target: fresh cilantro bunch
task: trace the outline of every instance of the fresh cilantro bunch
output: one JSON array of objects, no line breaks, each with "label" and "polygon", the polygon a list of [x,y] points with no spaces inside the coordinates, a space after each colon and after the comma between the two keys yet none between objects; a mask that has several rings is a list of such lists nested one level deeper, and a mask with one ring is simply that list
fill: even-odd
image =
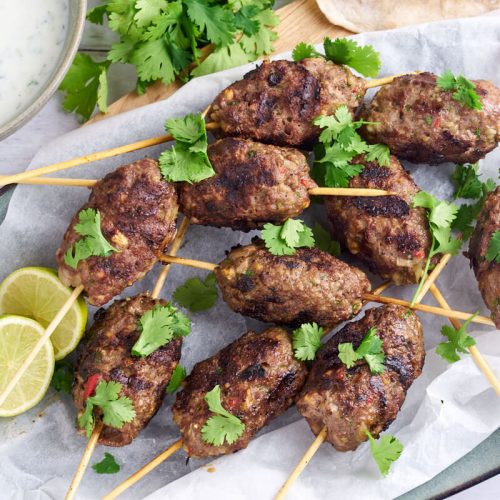
[{"label": "fresh cilantro bunch", "polygon": [[74,230],[83,237],[70,247],[64,256],[64,262],[69,266],[76,269],[80,261],[86,259],[91,256],[99,256],[106,257],[118,251],[106,240],[101,230],[101,224],[100,211],[89,208],[79,212],[79,222],[74,226]]},{"label": "fresh cilantro bunch", "polygon": [[173,294],[173,298],[179,305],[188,309],[193,312],[197,312],[207,310],[214,306],[218,298],[218,294],[216,285],[216,281],[214,273],[209,273],[204,281],[199,278],[191,278],[177,288]]},{"label": "fresh cilantro bunch", "polygon": [[105,451],[104,457],[101,462],[98,462],[92,465],[92,467],[96,473],[101,474],[112,474],[116,473],[120,471],[120,465],[116,461],[113,455]]},{"label": "fresh cilantro bunch", "polygon": [[403,445],[396,437],[389,434],[384,435],[377,441],[372,436],[368,430],[364,430],[369,440],[371,453],[379,469],[383,476],[387,476],[390,470],[391,464],[399,458],[403,450]]},{"label": "fresh cilantro bunch", "polygon": [[272,255],[293,255],[296,248],[305,247],[312,248],[315,243],[312,231],[302,220],[288,219],[284,224],[277,226],[270,223],[265,224],[261,233],[261,236],[265,243],[266,247]]},{"label": "fresh cilantro bunch", "polygon": [[377,327],[371,327],[357,349],[355,351],[352,343],[343,343],[339,344],[338,349],[339,353],[338,356],[348,369],[353,367],[358,360],[364,360],[368,365],[372,374],[379,374],[383,372],[385,368],[384,363],[385,359],[385,355],[382,349],[383,341],[376,335],[377,331]]},{"label": "fresh cilantro bunch", "polygon": [[186,370],[183,365],[178,364],[173,371],[169,382],[166,388],[166,392],[169,394],[175,393],[185,379],[186,377]]},{"label": "fresh cilantro bunch", "polygon": [[307,361],[314,360],[317,352],[321,345],[321,339],[324,334],[324,329],[315,323],[306,323],[301,325],[298,329],[294,330],[292,338],[295,358],[302,361]]},{"label": "fresh cilantro bunch", "polygon": [[107,96],[107,73],[111,64],[133,64],[137,75],[136,91],[141,95],[149,85],[159,80],[168,85],[177,77],[184,79],[194,76],[199,76],[255,61],[260,55],[272,53],[272,42],[278,37],[274,29],[279,23],[279,19],[272,11],[273,0],[110,0],[89,11],[87,17],[90,22],[102,25],[106,17],[109,28],[119,36],[119,41],[112,46],[104,61],[96,62],[86,55],[78,54],[60,88],[65,93],[64,108],[68,111],[75,111],[85,120],[89,119],[97,103],[100,111],[106,112]]},{"label": "fresh cilantro bunch", "polygon": [[342,64],[350,67],[367,77],[376,77],[380,71],[381,63],[379,53],[375,51],[371,45],[359,46],[356,41],[343,38],[331,39],[326,36],[323,42],[324,55],[320,53],[311,45],[304,43],[299,43],[294,49],[292,55],[294,61],[300,61],[307,58],[311,58],[322,57],[337,64]]},{"label": "fresh cilantro bunch", "polygon": [[444,325],[441,329],[442,335],[448,338],[448,341],[440,343],[436,348],[436,353],[451,364],[461,359],[459,353],[467,353],[467,348],[476,344],[475,340],[470,336],[468,335],[466,330],[469,324],[478,313],[477,312],[469,318],[458,330],[448,325]]},{"label": "fresh cilantro bunch", "polygon": [[105,425],[116,428],[122,428],[124,424],[132,421],[135,416],[135,411],[131,400],[126,396],[118,397],[123,385],[114,381],[107,382],[102,379],[97,386],[94,395],[87,398],[85,402],[85,409],[78,421],[80,428],[85,429],[88,438],[94,429],[95,421],[94,409],[97,407],[102,411],[102,420]]},{"label": "fresh cilantro bunch", "polygon": [[470,108],[468,109],[482,110],[483,106],[479,97],[475,90],[476,88],[472,82],[462,75],[455,76],[450,70],[446,70],[442,75],[437,78],[437,86],[444,91],[453,91],[452,98],[460,103],[465,107]]},{"label": "fresh cilantro bunch", "polygon": [[322,129],[319,139],[319,143],[315,148],[315,160],[312,171],[312,175],[318,184],[330,187],[348,187],[351,178],[361,173],[364,167],[360,164],[353,164],[352,160],[360,154],[364,154],[367,161],[376,161],[382,166],[390,166],[390,149],[384,144],[368,145],[357,132],[362,125],[372,123],[361,120],[353,121],[352,115],[347,106],[341,105],[332,116],[318,116],[313,123]]},{"label": "fresh cilantro bunch", "polygon": [[492,235],[488,245],[487,252],[485,256],[486,260],[491,262],[500,263],[500,230],[496,230]]},{"label": "fresh cilantro bunch", "polygon": [[458,208],[455,204],[439,200],[431,194],[421,190],[413,199],[413,206],[426,208],[432,240],[431,246],[422,275],[422,276],[412,301],[413,306],[427,276],[432,258],[439,253],[455,255],[460,249],[462,241],[456,238],[452,237],[452,222],[456,219]]},{"label": "fresh cilantro bunch", "polygon": [[221,390],[219,385],[216,385],[211,391],[207,392],[204,398],[208,405],[209,409],[214,415],[209,418],[201,430],[202,438],[206,442],[215,446],[222,446],[225,440],[229,444],[233,444],[243,433],[245,429],[245,424],[238,418],[222,407],[221,400]]},{"label": "fresh cilantro bunch", "polygon": [[138,329],[141,333],[131,350],[132,356],[146,357],[159,348],[176,338],[188,335],[191,331],[191,322],[187,317],[170,304],[163,305],[159,305],[144,313],[138,321]]}]

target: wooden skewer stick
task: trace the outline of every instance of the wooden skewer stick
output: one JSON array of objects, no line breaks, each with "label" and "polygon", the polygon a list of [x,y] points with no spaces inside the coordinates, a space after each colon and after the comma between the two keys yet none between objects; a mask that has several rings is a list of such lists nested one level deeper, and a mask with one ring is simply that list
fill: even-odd
[{"label": "wooden skewer stick", "polygon": [[24,361],[4,390],[0,397],[0,406],[3,404],[33,361],[65,316],[73,304],[77,299],[83,290],[83,284],[75,288],[59,311],[46,328],[44,333]]},{"label": "wooden skewer stick", "polygon": [[[493,371],[475,345],[468,347],[469,351],[476,364],[483,373],[494,389],[499,397],[500,395],[500,382]],[[438,303],[445,309],[450,309],[450,307],[445,299],[435,284],[431,284],[430,290]],[[457,319],[449,318],[454,328],[458,329],[462,326]]]},{"label": "wooden skewer stick", "polygon": [[368,89],[389,84],[393,82],[396,78],[403,76],[417,74],[422,72],[419,71],[416,71],[412,72],[402,73],[386,77],[378,78],[380,79],[367,80],[365,83],[365,89]]},{"label": "wooden skewer stick", "polygon": [[[452,310],[448,310],[438,307],[420,304],[415,304],[412,306],[410,302],[390,297],[380,297],[372,293],[364,293],[363,299],[370,301],[386,304],[395,304],[400,305],[423,312],[425,312],[449,318],[453,318],[465,320],[469,318],[471,314],[459,311]],[[206,262],[192,259],[187,259],[179,257],[174,257],[166,255],[159,258],[162,262],[166,262],[179,264],[202,269],[213,271],[218,265]],[[476,316],[473,320],[473,322],[494,326],[492,319],[483,316]]]},{"label": "wooden skewer stick", "polygon": [[[444,254],[439,262],[428,276],[423,285],[420,291],[415,298],[415,303],[420,303],[429,290],[432,286],[441,272],[450,260],[452,256],[451,254]],[[449,308],[444,308],[449,310]]]},{"label": "wooden skewer stick", "polygon": [[[85,179],[65,178],[43,177],[36,177],[18,181],[18,184],[41,185],[68,186],[66,187],[92,187],[96,184],[97,180],[93,179]],[[9,176],[0,175],[0,183]]]}]

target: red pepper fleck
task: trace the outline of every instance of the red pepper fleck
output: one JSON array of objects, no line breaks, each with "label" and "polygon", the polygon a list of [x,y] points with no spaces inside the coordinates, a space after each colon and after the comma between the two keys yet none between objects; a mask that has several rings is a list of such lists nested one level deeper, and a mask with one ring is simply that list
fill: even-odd
[{"label": "red pepper fleck", "polygon": [[433,123],[432,125],[435,129],[440,127],[441,123],[441,116],[440,118],[439,116],[435,118]]},{"label": "red pepper fleck", "polygon": [[88,397],[92,396],[98,384],[102,378],[102,374],[94,374],[89,377],[86,382],[84,392],[84,396],[83,394],[84,401],[86,401]]},{"label": "red pepper fleck", "polygon": [[305,179],[301,179],[301,181],[300,181],[303,186],[308,187],[308,181]]},{"label": "red pepper fleck", "polygon": [[419,251],[415,251],[413,255],[414,255],[415,258],[424,258],[425,256],[425,252],[422,250],[417,250]]}]

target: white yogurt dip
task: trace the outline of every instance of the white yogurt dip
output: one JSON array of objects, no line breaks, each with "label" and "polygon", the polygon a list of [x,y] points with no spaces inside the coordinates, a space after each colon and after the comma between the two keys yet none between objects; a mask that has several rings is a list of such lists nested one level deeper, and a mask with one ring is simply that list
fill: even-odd
[{"label": "white yogurt dip", "polygon": [[69,21],[68,0],[0,0],[0,125],[4,124],[25,110],[43,90],[51,78],[61,56]]}]

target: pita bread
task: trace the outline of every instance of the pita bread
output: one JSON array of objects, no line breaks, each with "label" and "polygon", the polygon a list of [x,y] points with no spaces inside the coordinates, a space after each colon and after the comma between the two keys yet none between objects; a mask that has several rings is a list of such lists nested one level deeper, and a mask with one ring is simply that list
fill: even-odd
[{"label": "pita bread", "polygon": [[316,0],[319,7],[331,23],[355,32],[373,31],[391,29],[407,25],[461,17],[469,17],[483,14],[496,9],[500,8],[500,0]]}]

